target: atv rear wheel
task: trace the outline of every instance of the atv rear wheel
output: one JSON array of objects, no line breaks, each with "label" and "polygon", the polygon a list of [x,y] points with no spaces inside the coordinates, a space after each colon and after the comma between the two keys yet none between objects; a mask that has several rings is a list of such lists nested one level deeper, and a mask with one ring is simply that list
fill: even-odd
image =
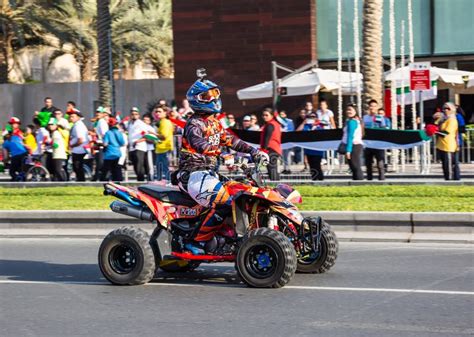
[{"label": "atv rear wheel", "polygon": [[144,284],[148,282],[153,278],[156,269],[155,258],[148,233],[139,228],[133,227],[123,227],[110,232],[104,239],[100,247],[98,256],[100,269],[105,278],[113,284],[122,285],[133,285]]},{"label": "atv rear wheel", "polygon": [[242,280],[249,286],[262,288],[266,287],[271,288],[278,288],[282,287],[289,282],[295,273],[297,262],[296,253],[293,246],[285,235],[280,232],[267,228],[258,228],[247,233],[243,238],[242,244],[238,252],[236,260],[236,269]]},{"label": "atv rear wheel", "polygon": [[297,272],[304,273],[325,273],[334,265],[337,258],[338,248],[338,241],[336,236],[329,224],[322,220],[321,228],[320,245],[319,252],[310,254],[311,255],[298,259],[297,268]]}]

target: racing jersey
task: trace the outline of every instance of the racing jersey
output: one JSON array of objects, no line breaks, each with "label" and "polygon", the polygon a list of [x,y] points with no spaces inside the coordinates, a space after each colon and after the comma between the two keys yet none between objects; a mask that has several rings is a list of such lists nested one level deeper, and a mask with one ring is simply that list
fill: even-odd
[{"label": "racing jersey", "polygon": [[226,131],[214,116],[200,116],[195,113],[187,122],[184,129],[181,152],[180,153],[179,169],[191,172],[202,170],[214,170],[216,167],[217,159],[221,152],[221,147],[229,147],[238,152],[255,154],[259,151]]}]

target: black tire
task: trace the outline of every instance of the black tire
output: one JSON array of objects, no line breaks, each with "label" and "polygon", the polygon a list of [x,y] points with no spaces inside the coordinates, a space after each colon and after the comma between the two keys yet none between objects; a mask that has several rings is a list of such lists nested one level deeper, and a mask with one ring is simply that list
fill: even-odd
[{"label": "black tire", "polygon": [[133,227],[123,227],[110,232],[104,239],[100,247],[98,257],[100,269],[105,278],[113,284],[122,285],[133,285],[144,284],[148,282],[153,278],[156,269],[155,258],[148,233],[139,228]]},{"label": "black tire", "polygon": [[190,261],[179,259],[175,257],[171,256],[164,256],[162,260],[160,261],[159,268],[166,272],[172,272],[170,273],[177,272],[175,273],[183,272],[187,272],[192,271],[200,266],[201,262],[197,261]]},{"label": "black tire", "polygon": [[29,168],[27,172],[26,173],[26,181],[38,182],[45,181],[50,181],[50,174],[47,169],[42,166],[34,166],[30,168]]},{"label": "black tire", "polygon": [[320,252],[318,256],[314,257],[310,257],[306,259],[298,259],[297,268],[297,273],[324,273],[333,267],[337,258],[338,250],[338,242],[337,238],[335,234],[332,230],[329,224],[324,221],[323,220],[321,228],[320,247]]},{"label": "black tire", "polygon": [[250,287],[267,288],[281,288],[291,280],[296,270],[297,260],[295,249],[287,237],[280,232],[267,228],[258,228],[247,233],[243,238],[242,244],[238,252],[236,260],[236,269],[242,280]]}]

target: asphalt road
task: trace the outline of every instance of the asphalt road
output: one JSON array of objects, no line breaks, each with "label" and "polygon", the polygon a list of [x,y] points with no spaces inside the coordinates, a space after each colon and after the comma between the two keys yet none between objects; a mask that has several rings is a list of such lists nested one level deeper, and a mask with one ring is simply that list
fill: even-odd
[{"label": "asphalt road", "polygon": [[122,287],[109,285],[102,277],[95,260],[100,241],[72,239],[1,239],[0,244],[0,336],[240,336],[417,336],[466,336],[474,334],[474,266],[472,245],[454,245],[367,243],[341,243],[339,258],[333,270],[323,275],[298,275],[283,289],[250,289],[240,283],[231,264],[206,265],[191,273],[177,275],[158,273],[154,281],[146,286]]}]

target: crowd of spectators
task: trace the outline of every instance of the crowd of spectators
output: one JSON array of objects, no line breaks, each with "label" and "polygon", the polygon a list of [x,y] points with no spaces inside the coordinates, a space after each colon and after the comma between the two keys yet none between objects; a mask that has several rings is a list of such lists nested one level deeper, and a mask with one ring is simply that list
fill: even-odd
[{"label": "crowd of spectators", "polygon": [[[10,160],[10,174],[13,181],[24,180],[25,164],[32,161],[40,162],[51,174],[54,181],[68,181],[74,171],[75,181],[85,181],[87,167],[92,173],[92,181],[122,181],[127,164],[132,165],[138,181],[170,180],[170,157],[179,155],[179,138],[187,119],[194,114],[187,101],[183,100],[180,108],[168,106],[167,101],[162,98],[150,113],[141,113],[140,107],[132,107],[125,117],[120,112],[113,115],[108,107],[98,107],[93,118],[87,124],[85,117],[73,101],[69,101],[64,110],[55,107],[51,98],[46,96],[43,108],[36,112],[31,124],[25,125],[16,117],[12,117],[4,133],[3,152]],[[280,180],[280,173],[291,174],[290,168],[297,164],[304,164],[303,170],[309,170],[312,180],[324,180],[322,165],[327,160],[327,152],[297,147],[281,149],[282,132],[328,130],[336,128],[334,113],[329,107],[327,100],[321,99],[317,110],[310,101],[299,112],[295,120],[290,119],[285,111],[274,112],[271,108],[264,109],[260,116],[264,124],[259,125],[259,117],[255,114],[243,116],[238,122],[234,114],[229,113],[225,115],[227,127],[250,131],[261,131],[260,147],[270,155],[268,173],[271,180]],[[360,117],[354,104],[346,106],[342,140],[338,151],[347,161],[354,180],[364,179],[362,165],[365,161],[367,180],[373,180],[373,162],[375,158],[379,180],[384,180],[386,167],[384,150],[363,147],[364,128],[375,128],[390,129],[392,123],[376,100],[370,100],[368,111]],[[447,102],[441,110],[433,114],[433,123],[437,128],[437,147],[446,179],[460,179],[458,151],[460,142],[459,129],[461,122],[453,104]],[[280,160],[283,164],[283,170],[278,169]]]}]

